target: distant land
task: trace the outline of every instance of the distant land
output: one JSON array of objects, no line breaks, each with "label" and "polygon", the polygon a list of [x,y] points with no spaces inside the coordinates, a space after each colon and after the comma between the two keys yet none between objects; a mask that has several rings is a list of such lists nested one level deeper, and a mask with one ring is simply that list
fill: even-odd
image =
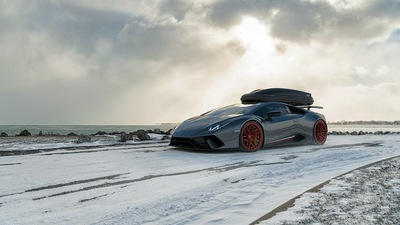
[{"label": "distant land", "polygon": [[400,125],[400,120],[392,121],[378,121],[373,120],[369,121],[346,121],[332,122],[328,122],[328,124],[337,125]]}]

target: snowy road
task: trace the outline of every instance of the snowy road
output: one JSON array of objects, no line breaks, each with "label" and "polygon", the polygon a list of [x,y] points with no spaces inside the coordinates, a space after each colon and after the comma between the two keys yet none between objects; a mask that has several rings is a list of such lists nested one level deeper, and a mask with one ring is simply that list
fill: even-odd
[{"label": "snowy road", "polygon": [[178,150],[170,147],[165,143],[151,143],[143,145],[125,145],[80,149],[61,149],[32,154],[0,157],[0,221],[4,224],[249,224],[292,198],[321,183],[346,172],[380,160],[400,155],[400,136],[396,135],[372,136],[329,136],[326,144],[322,146],[302,146],[267,149],[253,153],[231,152],[203,152]]}]

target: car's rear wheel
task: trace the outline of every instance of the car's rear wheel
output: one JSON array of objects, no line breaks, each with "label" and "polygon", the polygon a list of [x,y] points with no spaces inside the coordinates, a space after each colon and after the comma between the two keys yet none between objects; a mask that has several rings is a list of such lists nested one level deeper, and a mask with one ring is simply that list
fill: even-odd
[{"label": "car's rear wheel", "polygon": [[263,130],[261,126],[258,122],[254,121],[250,121],[246,123],[245,123],[242,128],[240,134],[240,141],[239,139],[240,145],[240,149],[243,151],[249,152],[253,152],[259,150],[263,145],[264,141],[264,137]]},{"label": "car's rear wheel", "polygon": [[314,139],[314,143],[318,145],[322,145],[326,142],[327,136],[327,126],[325,122],[323,120],[319,119],[319,121],[318,119],[314,125],[313,131]]}]

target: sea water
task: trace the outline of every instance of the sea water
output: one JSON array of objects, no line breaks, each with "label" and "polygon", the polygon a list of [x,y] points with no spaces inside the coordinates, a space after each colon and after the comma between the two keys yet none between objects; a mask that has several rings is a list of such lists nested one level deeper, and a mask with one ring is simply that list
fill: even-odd
[{"label": "sea water", "polygon": [[24,130],[28,130],[32,135],[37,135],[41,132],[45,135],[66,135],[70,133],[90,135],[95,134],[99,131],[103,131],[108,133],[119,132],[125,132],[127,133],[136,131],[140,129],[149,130],[159,129],[165,132],[173,128],[176,124],[161,124],[157,125],[0,125],[0,133],[3,132],[7,133],[10,136],[14,136],[20,134],[20,132]]}]

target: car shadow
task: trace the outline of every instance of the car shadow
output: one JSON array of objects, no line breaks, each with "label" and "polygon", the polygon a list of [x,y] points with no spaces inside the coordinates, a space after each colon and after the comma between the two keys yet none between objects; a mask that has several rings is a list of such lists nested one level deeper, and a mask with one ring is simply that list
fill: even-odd
[{"label": "car shadow", "polygon": [[186,148],[178,147],[174,147],[170,149],[173,150],[179,151],[192,153],[207,154],[217,154],[234,153],[241,153],[243,152],[238,149],[222,149],[224,150],[218,149],[219,150],[213,149],[202,149]]},{"label": "car shadow", "polygon": [[[174,150],[179,151],[192,153],[207,154],[217,154],[236,153],[246,153],[250,154],[255,153],[255,152],[245,152],[238,149],[198,149],[192,148],[174,147],[170,146],[170,150]],[[286,146],[268,146],[261,149],[257,151],[256,152],[263,152],[271,150],[288,149],[292,149],[308,145],[284,145]],[[308,146],[312,146],[313,145],[309,145]]]}]

